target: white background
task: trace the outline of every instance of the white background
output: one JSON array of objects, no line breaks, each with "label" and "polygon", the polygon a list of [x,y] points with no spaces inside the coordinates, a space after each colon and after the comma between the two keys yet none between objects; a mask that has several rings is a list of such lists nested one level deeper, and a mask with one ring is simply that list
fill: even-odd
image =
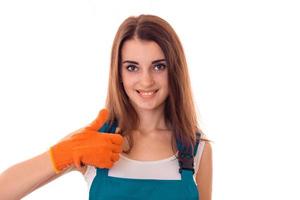
[{"label": "white background", "polygon": [[[219,200],[288,199],[300,199],[299,189],[300,175],[299,153],[300,115],[299,73],[300,61],[300,8],[296,1],[257,0],[245,1],[202,1],[191,3],[184,1],[148,1],[144,0],[130,1],[61,0],[45,1],[29,1],[2,0],[0,6],[0,172],[14,164],[38,155],[69,133],[89,123],[104,105],[106,95],[111,46],[114,35],[121,22],[130,15],[138,15],[142,13],[159,15],[171,24],[180,37],[186,53],[195,99],[200,116],[201,127],[213,142],[214,173],[213,178],[213,199]],[[88,199],[87,185],[79,172],[72,172],[41,188],[24,198],[29,200],[52,199]]]}]

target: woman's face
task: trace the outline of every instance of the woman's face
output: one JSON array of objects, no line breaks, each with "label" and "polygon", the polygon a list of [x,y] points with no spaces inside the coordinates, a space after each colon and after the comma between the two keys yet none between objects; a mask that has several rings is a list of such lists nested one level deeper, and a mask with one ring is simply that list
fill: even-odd
[{"label": "woman's face", "polygon": [[151,41],[147,41],[136,39],[132,39],[125,42],[121,51],[122,58],[122,62],[121,71],[124,88],[131,102],[135,109],[142,110],[149,110],[158,108],[165,105],[164,103],[168,95],[168,80],[167,65],[164,54],[159,46],[155,42]]}]

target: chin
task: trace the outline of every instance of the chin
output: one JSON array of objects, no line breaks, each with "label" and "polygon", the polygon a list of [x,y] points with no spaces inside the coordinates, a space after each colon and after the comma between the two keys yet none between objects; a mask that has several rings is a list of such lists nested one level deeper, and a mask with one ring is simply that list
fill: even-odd
[{"label": "chin", "polygon": [[133,104],[136,109],[143,110],[147,110],[147,111],[159,109],[164,106],[164,101],[160,103],[150,104],[152,103],[147,104],[147,103],[134,102]]}]

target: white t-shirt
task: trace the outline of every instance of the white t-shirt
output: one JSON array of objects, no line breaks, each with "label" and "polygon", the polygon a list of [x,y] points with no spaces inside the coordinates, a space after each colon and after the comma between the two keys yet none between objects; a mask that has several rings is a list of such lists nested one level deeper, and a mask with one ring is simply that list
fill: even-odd
[{"label": "white t-shirt", "polygon": [[[144,161],[134,160],[129,158],[125,156],[121,153],[120,155],[120,159],[114,163],[113,167],[108,170],[108,176],[115,177],[125,178],[140,179],[147,179],[170,180],[180,180],[181,176],[179,172],[179,165],[177,157],[178,152],[171,157],[160,160],[150,161]],[[96,167],[88,165],[84,177],[88,185],[88,189],[90,189],[92,182],[96,175]],[[194,170],[195,168],[194,179],[197,171],[198,171],[200,161],[202,153],[204,148],[205,142],[201,141],[198,146],[197,152],[194,161]]]}]

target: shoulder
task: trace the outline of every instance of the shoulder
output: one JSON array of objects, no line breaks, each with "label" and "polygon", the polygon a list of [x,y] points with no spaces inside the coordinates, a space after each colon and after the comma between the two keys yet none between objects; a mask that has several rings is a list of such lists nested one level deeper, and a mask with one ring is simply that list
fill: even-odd
[{"label": "shoulder", "polygon": [[200,146],[199,168],[197,170],[197,176],[201,170],[203,170],[211,165],[212,161],[212,147],[211,142],[208,138],[204,133],[201,133],[201,137],[199,142],[201,147]]},{"label": "shoulder", "polygon": [[205,140],[205,141],[209,140],[206,134],[202,132],[200,134],[200,140]]},{"label": "shoulder", "polygon": [[204,144],[203,147],[201,159],[201,163],[204,163],[205,161],[209,162],[212,158],[212,146],[210,141],[208,141],[204,140],[206,141],[202,141],[200,142]]},{"label": "shoulder", "polygon": [[212,146],[210,142],[209,141],[205,141],[205,143],[203,151],[199,165],[199,167],[196,174],[196,180],[199,192],[200,190],[201,192],[200,193],[202,198],[206,199],[211,196],[212,186],[212,171],[213,167],[212,158]]}]

